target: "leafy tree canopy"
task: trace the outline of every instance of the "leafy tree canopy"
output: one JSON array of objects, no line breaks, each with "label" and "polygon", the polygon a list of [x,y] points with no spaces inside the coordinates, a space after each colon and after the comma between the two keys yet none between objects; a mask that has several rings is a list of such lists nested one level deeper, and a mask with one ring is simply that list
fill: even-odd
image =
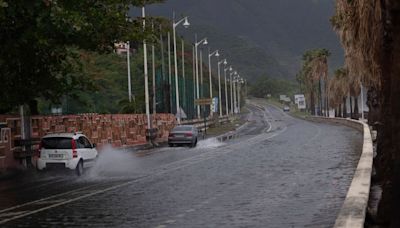
[{"label": "leafy tree canopy", "polygon": [[91,87],[90,82],[86,76],[80,73],[80,54],[77,50],[81,49],[100,52],[108,52],[112,50],[115,42],[129,40],[140,40],[146,37],[151,41],[152,31],[148,25],[144,31],[140,17],[129,21],[126,17],[130,7],[162,2],[163,0],[39,0],[0,0],[0,79],[2,86],[0,90],[0,113],[9,111],[18,104],[35,104],[36,98],[42,98],[56,102],[65,94],[73,90],[86,90]]}]

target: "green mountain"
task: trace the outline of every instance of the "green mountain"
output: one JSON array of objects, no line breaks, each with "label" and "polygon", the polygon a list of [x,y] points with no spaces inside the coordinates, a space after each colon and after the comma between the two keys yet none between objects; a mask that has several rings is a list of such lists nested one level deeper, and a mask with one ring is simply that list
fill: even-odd
[{"label": "green mountain", "polygon": [[[329,20],[334,11],[334,0],[328,0],[217,0],[169,0],[162,4],[147,7],[147,14],[154,16],[163,16],[171,18],[174,10],[177,16],[186,15],[190,17],[191,28],[187,30],[181,28],[177,31],[188,39],[194,40],[194,33],[209,37],[209,42],[212,49],[220,48],[239,71],[243,72],[243,76],[254,79],[266,74],[272,77],[293,79],[300,68],[302,54],[307,50],[317,48],[328,48],[332,53],[330,60],[331,69],[343,65],[343,52],[336,35],[332,30]],[[133,8],[133,13],[139,10]]]}]

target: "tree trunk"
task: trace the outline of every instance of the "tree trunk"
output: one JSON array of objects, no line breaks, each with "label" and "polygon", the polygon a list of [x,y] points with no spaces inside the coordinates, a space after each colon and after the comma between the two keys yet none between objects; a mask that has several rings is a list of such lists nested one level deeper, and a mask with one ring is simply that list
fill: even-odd
[{"label": "tree trunk", "polygon": [[310,96],[310,107],[311,115],[315,115],[315,103],[314,92],[312,88]]},{"label": "tree trunk", "polygon": [[352,96],[349,96],[350,108],[350,118],[353,118],[353,109],[352,100]]},{"label": "tree trunk", "polygon": [[322,116],[322,92],[321,79],[319,79],[319,91],[318,98],[319,106],[318,115],[321,116]]},{"label": "tree trunk", "polygon": [[358,98],[356,95],[354,98],[354,115],[353,113],[354,117],[353,118],[357,120],[359,119],[359,113],[358,102]]},{"label": "tree trunk", "polygon": [[383,186],[383,193],[380,207],[384,204],[379,213],[385,219],[389,219],[390,223],[390,227],[400,227],[400,218],[399,214],[400,208],[400,123],[400,104],[399,100],[400,94],[400,65],[398,64],[400,60],[400,5],[399,1],[392,0],[388,0],[383,4],[386,4],[386,14],[387,18],[382,19],[384,23],[386,35],[384,41],[384,48],[382,62],[382,86],[383,102],[382,109],[384,118],[382,118],[383,125],[381,137],[381,146],[380,153],[382,153],[383,162],[382,167],[386,167],[385,176],[385,182]]},{"label": "tree trunk", "polygon": [[343,99],[343,113],[342,117],[345,118],[347,118],[347,99],[345,96]]},{"label": "tree trunk", "polygon": [[340,104],[338,108],[337,118],[338,117],[342,117],[342,105]]},{"label": "tree trunk", "polygon": [[33,99],[28,102],[28,103],[30,114],[31,115],[39,115],[38,107],[38,103],[36,99]]},{"label": "tree trunk", "polygon": [[381,112],[381,108],[379,96],[378,91],[375,87],[370,87],[367,92],[367,101],[366,103],[368,107],[368,117],[367,115],[368,120],[368,124],[372,126],[377,122],[379,121]]}]

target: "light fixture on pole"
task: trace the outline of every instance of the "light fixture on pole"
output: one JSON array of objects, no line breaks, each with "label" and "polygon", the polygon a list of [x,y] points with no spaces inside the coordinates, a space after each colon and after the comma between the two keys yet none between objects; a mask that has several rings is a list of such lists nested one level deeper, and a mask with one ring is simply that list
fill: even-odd
[{"label": "light fixture on pole", "polygon": [[[196,93],[197,91],[196,98],[199,99],[200,99],[199,86],[199,74],[198,57],[198,47],[200,44],[207,45],[208,43],[207,38],[205,38],[197,42],[197,33],[195,36],[195,51],[196,75]],[[200,107],[201,106],[197,106],[197,118],[201,119]]]},{"label": "light fixture on pole", "polygon": [[222,102],[221,85],[221,80],[220,69],[220,65],[223,63],[225,65],[227,64],[227,60],[225,59],[221,61],[220,62],[218,58],[218,78],[219,94],[218,102],[219,104],[219,114],[222,119],[223,114],[222,113]]},{"label": "light fixture on pole", "polygon": [[[211,99],[213,99],[212,84],[212,78],[211,61],[211,57],[215,55],[217,57],[219,57],[219,51],[217,50],[211,53],[210,52],[210,47],[209,49],[209,53],[208,57],[209,69],[208,68],[209,74],[209,92],[210,90],[209,94]],[[212,110],[210,110],[210,111],[210,115],[212,118],[213,114]]]},{"label": "light fixture on pole", "polygon": [[188,21],[188,17],[185,17],[183,18],[177,22],[175,22],[175,18],[173,18],[173,32],[174,52],[174,57],[175,73],[175,77],[176,97],[176,112],[178,124],[182,123],[181,122],[181,117],[179,95],[179,90],[178,75],[177,56],[176,32],[176,28],[179,24],[183,23],[184,28],[188,28],[190,25]]}]

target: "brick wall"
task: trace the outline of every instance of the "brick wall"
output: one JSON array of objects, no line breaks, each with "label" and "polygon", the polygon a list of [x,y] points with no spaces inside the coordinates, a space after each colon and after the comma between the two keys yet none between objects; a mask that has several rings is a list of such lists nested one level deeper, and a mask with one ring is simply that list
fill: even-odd
[{"label": "brick wall", "polygon": [[[147,119],[145,114],[123,114],[111,115],[89,114],[83,114],[79,115],[51,116],[35,116],[31,117],[31,138],[40,138],[49,133],[68,132],[81,131],[91,139],[92,143],[96,143],[99,147],[105,144],[111,144],[116,147],[131,146],[146,143],[146,137]],[[11,116],[0,116],[0,122],[6,123],[6,128],[2,128],[1,133],[8,137],[7,143],[0,139],[0,170],[6,168],[11,168],[17,164],[13,161],[12,151],[15,150],[14,141],[21,138],[21,122],[19,117]],[[166,140],[170,131],[175,125],[175,117],[171,114],[157,114],[152,120],[154,127],[158,129],[158,140]]]}]

